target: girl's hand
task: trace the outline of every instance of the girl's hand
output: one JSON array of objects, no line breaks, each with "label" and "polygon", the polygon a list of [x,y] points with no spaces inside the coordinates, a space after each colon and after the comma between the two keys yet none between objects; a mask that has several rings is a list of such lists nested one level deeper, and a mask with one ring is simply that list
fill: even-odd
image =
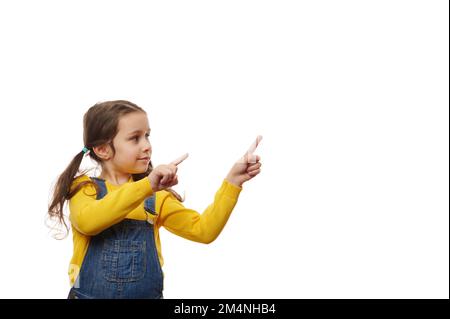
[{"label": "girl's hand", "polygon": [[256,148],[262,139],[262,136],[259,135],[254,142],[247,151],[234,165],[231,169],[226,178],[226,180],[235,185],[241,188],[243,183],[253,178],[260,173],[261,169],[260,156],[253,154]]},{"label": "girl's hand", "polygon": [[177,159],[173,161],[167,165],[160,165],[154,168],[148,177],[152,188],[153,192],[156,192],[178,184],[178,178],[176,174],[177,172],[177,165],[184,161],[188,156],[188,152]]}]

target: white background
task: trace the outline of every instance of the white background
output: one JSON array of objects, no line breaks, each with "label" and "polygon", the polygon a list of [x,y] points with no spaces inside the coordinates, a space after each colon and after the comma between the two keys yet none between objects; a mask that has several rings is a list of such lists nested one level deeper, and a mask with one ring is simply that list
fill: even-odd
[{"label": "white background", "polygon": [[54,241],[44,223],[52,184],[82,147],[82,116],[94,103],[111,99],[129,99],[147,110],[152,131],[153,165],[167,163],[187,151],[191,155],[179,168],[180,184],[174,188],[186,197],[185,206],[201,212],[211,203],[227,172],[259,133],[264,137],[256,153],[262,157],[262,173],[245,185],[235,209],[219,238],[210,245],[193,243],[161,229],[166,298],[449,298],[449,7],[448,1],[101,1],[14,1],[0,1],[1,187],[0,243],[1,247],[0,298],[66,298],[69,288],[67,271],[72,252],[71,235],[63,241]]}]

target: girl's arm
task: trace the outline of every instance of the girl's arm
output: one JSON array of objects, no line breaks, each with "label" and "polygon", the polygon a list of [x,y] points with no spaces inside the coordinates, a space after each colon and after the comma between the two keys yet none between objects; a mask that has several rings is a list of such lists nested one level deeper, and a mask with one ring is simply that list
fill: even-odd
[{"label": "girl's arm", "polygon": [[247,151],[244,154],[233,166],[224,180],[220,188],[216,193],[213,204],[212,202],[201,215],[194,210],[185,208],[173,195],[167,192],[163,196],[161,207],[156,209],[161,213],[157,223],[173,233],[190,240],[203,243],[210,243],[216,239],[225,225],[237,201],[239,195],[242,189],[242,185],[256,176],[260,173],[261,167],[260,156],[254,154],[254,153],[263,136],[258,136]]},{"label": "girl's arm", "polygon": [[[126,216],[140,205],[144,200],[155,192],[177,184],[178,183],[176,174],[178,165],[188,157],[188,153],[184,155],[167,165],[160,165],[153,169],[149,176],[136,182],[128,183],[113,191],[107,193],[101,200],[96,200],[96,191],[93,185],[90,184],[79,191],[69,200],[70,213],[70,220],[73,226],[80,232],[86,235],[91,236],[95,235],[125,219]],[[88,180],[90,178],[84,175],[76,180],[72,186],[75,187],[77,183]]]},{"label": "girl's arm", "polygon": [[169,231],[184,238],[197,242],[208,244],[216,239],[224,227],[237,201],[242,188],[232,184],[225,179],[215,195],[214,202],[208,206],[202,214],[194,210],[186,208],[170,193],[165,191],[161,192],[162,196],[159,210],[160,214],[157,222],[159,226],[163,226]]},{"label": "girl's arm", "polygon": [[[95,235],[115,224],[123,220],[128,214],[139,206],[145,199],[153,194],[149,178],[144,178],[138,181],[126,184],[119,188],[107,194],[101,200],[96,200],[96,191],[93,185],[89,185],[83,188],[79,191],[70,199],[69,204],[70,213],[69,218],[73,226],[80,232],[86,235],[91,236]],[[88,176],[81,176],[78,181],[89,180]]]}]

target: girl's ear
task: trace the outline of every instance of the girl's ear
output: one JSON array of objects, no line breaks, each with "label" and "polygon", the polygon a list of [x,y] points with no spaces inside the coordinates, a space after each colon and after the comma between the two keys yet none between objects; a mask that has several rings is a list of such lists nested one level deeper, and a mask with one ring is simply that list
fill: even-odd
[{"label": "girl's ear", "polygon": [[103,160],[109,160],[112,156],[112,150],[109,144],[104,144],[99,146],[93,147],[93,150],[97,156],[98,157]]}]

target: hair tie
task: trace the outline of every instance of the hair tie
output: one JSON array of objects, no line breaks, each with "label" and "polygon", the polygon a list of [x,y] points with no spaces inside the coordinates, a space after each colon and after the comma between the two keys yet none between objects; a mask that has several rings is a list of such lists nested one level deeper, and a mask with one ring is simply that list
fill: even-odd
[{"label": "hair tie", "polygon": [[82,150],[82,151],[84,154],[85,155],[89,154],[90,152],[91,151],[87,148],[85,146]]}]

